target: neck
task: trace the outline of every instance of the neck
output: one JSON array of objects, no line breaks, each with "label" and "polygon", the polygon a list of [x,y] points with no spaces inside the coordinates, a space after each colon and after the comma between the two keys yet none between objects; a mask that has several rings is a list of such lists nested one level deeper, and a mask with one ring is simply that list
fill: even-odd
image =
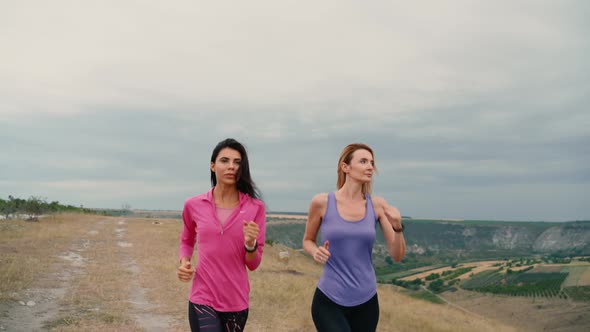
[{"label": "neck", "polygon": [[363,194],[362,193],[362,184],[358,182],[351,181],[347,179],[344,184],[337,192],[341,198],[343,198],[349,200],[364,200],[365,198]]},{"label": "neck", "polygon": [[222,207],[234,207],[239,200],[239,193],[236,186],[228,186],[218,182],[213,191],[213,195],[216,205]]}]

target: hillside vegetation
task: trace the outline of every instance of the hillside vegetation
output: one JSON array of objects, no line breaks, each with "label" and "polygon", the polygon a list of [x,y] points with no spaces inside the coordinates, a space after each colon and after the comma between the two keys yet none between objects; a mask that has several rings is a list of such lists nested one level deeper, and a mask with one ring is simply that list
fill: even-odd
[{"label": "hillside vegetation", "polygon": [[[389,274],[421,267],[439,264],[448,265],[458,262],[501,259],[520,257],[545,256],[564,257],[590,255],[590,221],[582,221],[558,223],[534,222],[463,221],[423,220],[405,220],[405,235],[407,247],[407,254],[401,264],[396,264],[387,256],[387,252],[381,232],[378,228],[377,242],[373,254],[374,262],[378,275]],[[300,248],[305,226],[305,220],[284,218],[278,219],[269,218],[267,238],[294,248]]]}]

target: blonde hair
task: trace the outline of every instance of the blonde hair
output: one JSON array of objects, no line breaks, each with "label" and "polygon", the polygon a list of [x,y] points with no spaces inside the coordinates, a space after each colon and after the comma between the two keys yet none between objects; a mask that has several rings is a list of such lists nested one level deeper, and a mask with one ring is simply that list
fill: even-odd
[{"label": "blonde hair", "polygon": [[[346,175],[342,169],[341,166],[342,163],[349,165],[352,159],[354,152],[358,150],[365,150],[369,151],[374,159],[374,154],[372,149],[368,145],[361,143],[354,143],[346,146],[343,150],[341,154],[338,162],[337,171],[338,176],[337,181],[337,189],[342,188],[346,180]],[[372,190],[372,179],[371,182],[362,185],[362,191],[363,195],[371,194]],[[378,169],[374,166],[375,172]]]}]

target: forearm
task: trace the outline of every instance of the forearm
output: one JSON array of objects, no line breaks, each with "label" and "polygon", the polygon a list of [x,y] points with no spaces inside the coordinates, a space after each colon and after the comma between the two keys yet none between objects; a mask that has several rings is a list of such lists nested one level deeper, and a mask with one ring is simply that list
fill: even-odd
[{"label": "forearm", "polygon": [[183,228],[180,235],[179,252],[179,260],[182,260],[185,256],[189,261],[191,260],[196,242],[195,221],[191,218],[189,210],[185,204],[182,214],[183,224]]},{"label": "forearm", "polygon": [[[250,271],[252,271],[258,268],[261,262],[263,252],[265,237],[263,233],[254,241],[245,241],[245,261],[246,265]],[[248,252],[247,248],[255,248],[253,252]]]},{"label": "forearm", "polygon": [[258,268],[261,262],[262,254],[262,249],[263,248],[259,247],[255,251],[251,253],[247,252],[245,254],[245,261],[247,268],[251,271],[253,271]]},{"label": "forearm", "polygon": [[317,244],[314,241],[310,240],[304,240],[303,243],[303,248],[306,253],[313,257],[315,253],[318,248]]},{"label": "forearm", "polygon": [[184,264],[186,262],[191,262],[192,258],[193,257],[182,256],[182,254],[179,260],[181,264]]},{"label": "forearm", "polygon": [[388,242],[387,245],[389,254],[396,262],[400,262],[403,258],[405,255],[406,246],[405,242],[404,233],[402,232],[398,232],[400,233],[395,233],[394,236],[393,240]]}]

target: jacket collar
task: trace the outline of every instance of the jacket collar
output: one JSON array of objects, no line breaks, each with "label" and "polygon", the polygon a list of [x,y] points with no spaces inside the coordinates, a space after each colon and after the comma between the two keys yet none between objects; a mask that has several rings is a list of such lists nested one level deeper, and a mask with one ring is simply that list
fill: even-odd
[{"label": "jacket collar", "polygon": [[[212,187],[202,198],[202,200],[204,200],[214,203],[213,190],[214,192],[215,187]],[[241,205],[247,200],[250,198],[248,195],[239,191],[238,190],[239,198],[239,204]]]}]

